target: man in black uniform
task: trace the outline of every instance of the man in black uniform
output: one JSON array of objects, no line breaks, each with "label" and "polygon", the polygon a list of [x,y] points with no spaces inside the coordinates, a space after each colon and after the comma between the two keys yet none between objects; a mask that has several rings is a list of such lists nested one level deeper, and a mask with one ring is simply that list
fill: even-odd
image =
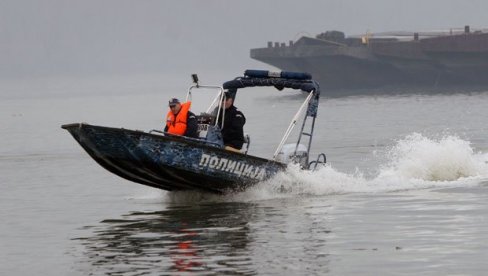
[{"label": "man in black uniform", "polygon": [[[244,134],[243,127],[246,121],[245,117],[242,112],[237,109],[233,104],[234,100],[234,94],[229,92],[225,92],[225,99],[223,103],[223,107],[225,108],[224,125],[222,130],[222,134],[225,147],[228,150],[239,152],[243,145],[244,141]],[[219,116],[217,120],[218,124],[216,125],[221,126],[222,119],[222,115],[223,111],[221,109]]]}]

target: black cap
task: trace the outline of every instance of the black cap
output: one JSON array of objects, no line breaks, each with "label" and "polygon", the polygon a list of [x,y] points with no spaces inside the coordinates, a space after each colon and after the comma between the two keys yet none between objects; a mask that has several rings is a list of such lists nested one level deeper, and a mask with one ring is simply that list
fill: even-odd
[{"label": "black cap", "polygon": [[176,98],[172,98],[169,102],[169,106],[173,106],[177,104],[180,104],[180,101]]},{"label": "black cap", "polygon": [[227,91],[225,91],[224,94],[226,99],[232,98],[233,100],[234,98],[234,96],[235,94],[231,92]]}]

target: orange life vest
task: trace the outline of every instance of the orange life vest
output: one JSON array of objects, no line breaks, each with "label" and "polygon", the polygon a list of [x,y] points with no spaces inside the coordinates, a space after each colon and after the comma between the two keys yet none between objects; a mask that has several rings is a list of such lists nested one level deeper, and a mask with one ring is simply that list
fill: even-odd
[{"label": "orange life vest", "polygon": [[191,105],[190,101],[184,103],[183,104],[182,102],[180,110],[176,116],[175,115],[171,110],[167,113],[166,122],[166,123],[168,127],[167,132],[171,134],[178,135],[184,135],[185,132],[187,127],[187,115]]}]

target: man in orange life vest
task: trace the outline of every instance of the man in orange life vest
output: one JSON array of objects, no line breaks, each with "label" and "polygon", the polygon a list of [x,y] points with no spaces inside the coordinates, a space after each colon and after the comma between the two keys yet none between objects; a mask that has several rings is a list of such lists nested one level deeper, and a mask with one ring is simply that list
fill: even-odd
[{"label": "man in orange life vest", "polygon": [[169,106],[170,110],[166,117],[166,126],[164,130],[170,134],[190,137],[193,138],[198,138],[198,126],[196,117],[193,113],[189,111],[192,102],[189,101],[182,104],[177,98],[172,98],[169,102]]}]

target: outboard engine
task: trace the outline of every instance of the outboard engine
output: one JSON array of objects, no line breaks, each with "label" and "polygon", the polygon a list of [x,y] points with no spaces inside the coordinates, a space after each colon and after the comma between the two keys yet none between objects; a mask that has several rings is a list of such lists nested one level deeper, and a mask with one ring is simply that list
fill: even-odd
[{"label": "outboard engine", "polygon": [[293,144],[284,144],[281,150],[278,154],[276,158],[277,161],[287,164],[291,162],[300,164],[301,168],[308,168],[308,155],[306,146],[302,144],[298,144],[298,148],[296,143],[291,143]]},{"label": "outboard engine", "polygon": [[198,127],[198,132],[199,138],[215,144],[219,146],[219,147],[223,147],[223,140],[221,132],[219,127],[214,125],[213,125],[215,118],[216,117],[206,113],[203,113],[198,116],[195,117],[197,117]]}]

